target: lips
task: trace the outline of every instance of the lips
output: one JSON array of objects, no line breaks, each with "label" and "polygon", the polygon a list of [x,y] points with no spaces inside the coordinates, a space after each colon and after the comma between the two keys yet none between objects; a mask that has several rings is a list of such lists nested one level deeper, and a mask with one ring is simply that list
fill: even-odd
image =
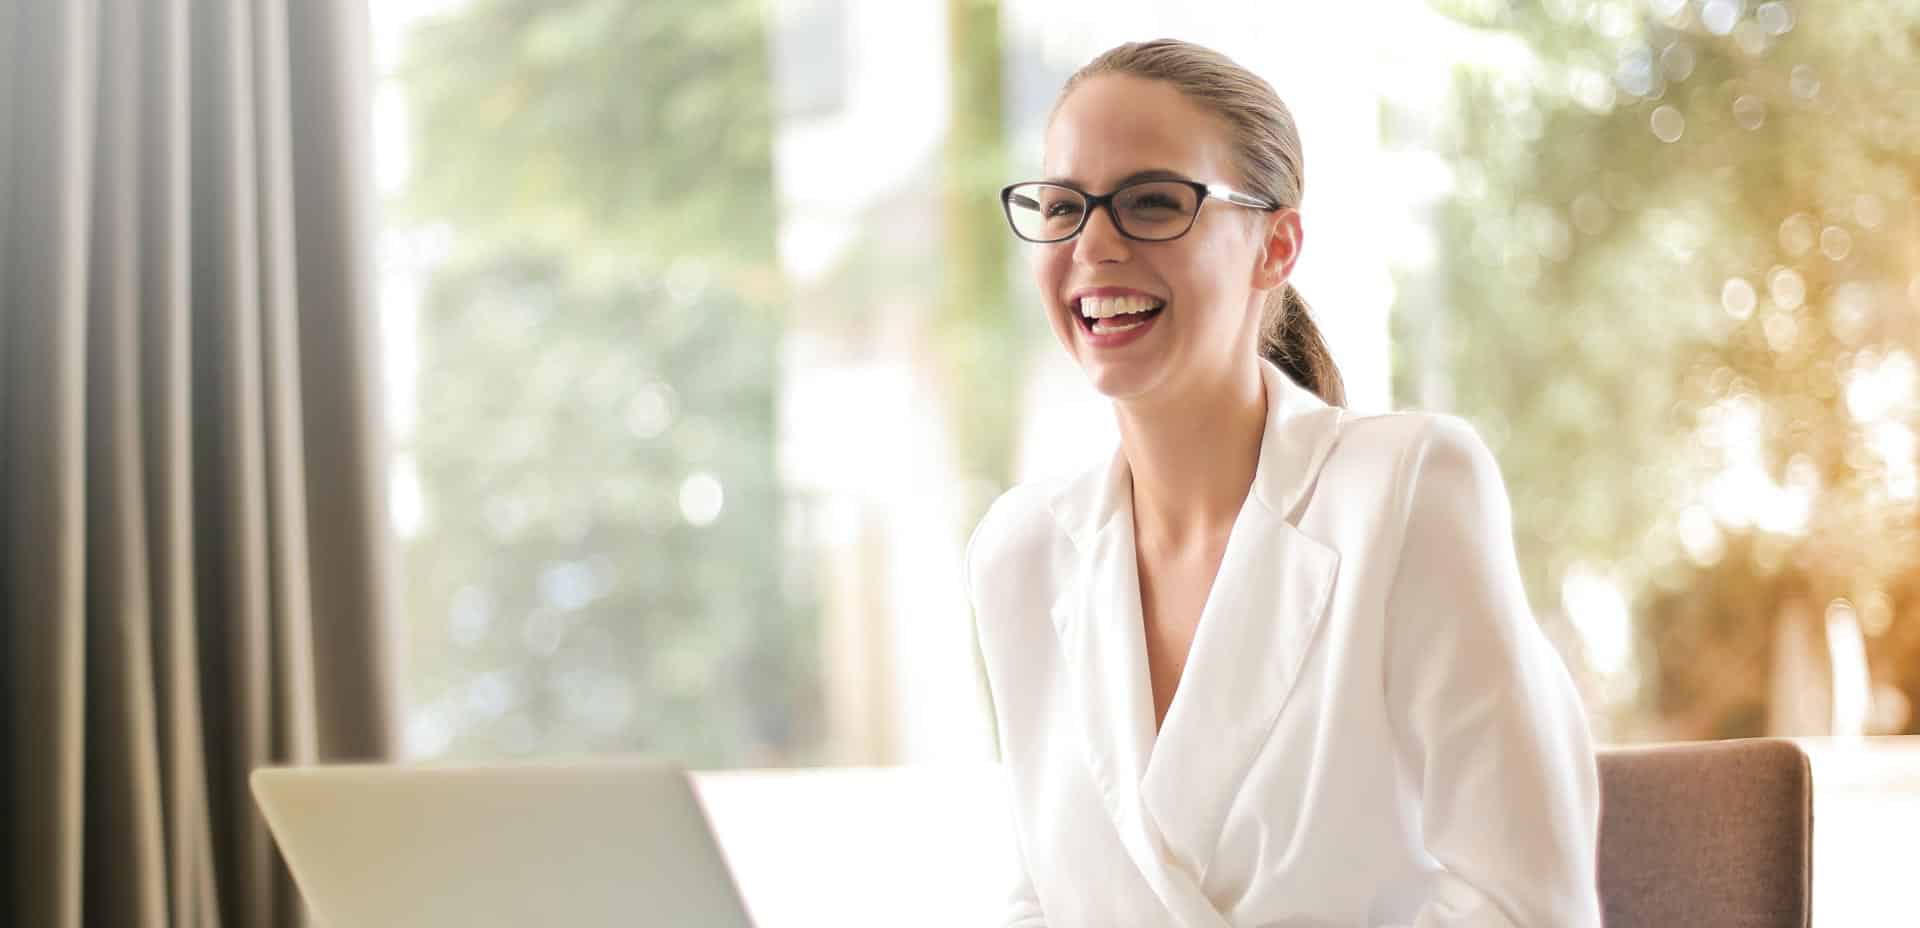
[{"label": "lips", "polygon": [[1080,324],[1082,343],[1097,350],[1118,349],[1146,336],[1164,313],[1165,304],[1156,298],[1132,299],[1080,299],[1073,304],[1075,317]]},{"label": "lips", "polygon": [[1070,303],[1084,331],[1093,334],[1110,334],[1128,331],[1141,327],[1161,313],[1166,304],[1164,300],[1151,294],[1124,288],[1090,288],[1076,293]]}]

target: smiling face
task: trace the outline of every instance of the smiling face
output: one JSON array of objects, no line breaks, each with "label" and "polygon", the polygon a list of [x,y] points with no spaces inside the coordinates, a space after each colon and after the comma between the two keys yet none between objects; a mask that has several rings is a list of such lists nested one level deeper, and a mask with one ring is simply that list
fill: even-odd
[{"label": "smiling face", "polygon": [[[1293,211],[1263,212],[1209,199],[1188,234],[1172,241],[1140,242],[1119,235],[1106,209],[1093,209],[1079,237],[1063,243],[1030,246],[1033,273],[1056,335],[1099,392],[1116,400],[1170,398],[1253,373],[1262,302],[1267,291],[1283,282],[1298,244],[1298,219]],[[1045,174],[1095,194],[1105,194],[1130,181],[1160,175],[1245,188],[1237,172],[1227,124],[1164,82],[1111,73],[1083,81],[1059,104],[1045,137]],[[1122,321],[1090,325],[1083,313],[1115,313],[1146,320],[1130,329]],[[1148,301],[1164,306],[1157,314],[1132,313]]]}]

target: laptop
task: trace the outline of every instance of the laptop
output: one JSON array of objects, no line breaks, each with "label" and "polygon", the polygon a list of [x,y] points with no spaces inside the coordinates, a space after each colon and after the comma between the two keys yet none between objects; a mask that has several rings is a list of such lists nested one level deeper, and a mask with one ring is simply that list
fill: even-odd
[{"label": "laptop", "polygon": [[469,766],[399,766],[355,765],[261,768],[251,774],[251,789],[319,928],[497,928],[558,925],[586,928],[693,926],[752,928],[752,923],[686,770],[673,763],[639,757]]}]

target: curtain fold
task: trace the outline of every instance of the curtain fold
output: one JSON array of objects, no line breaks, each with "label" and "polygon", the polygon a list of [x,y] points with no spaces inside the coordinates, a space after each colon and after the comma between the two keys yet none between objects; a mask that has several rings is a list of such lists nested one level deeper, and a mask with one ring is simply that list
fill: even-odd
[{"label": "curtain fold", "polygon": [[302,924],[301,906],[248,792],[247,775],[261,764],[389,758],[397,751],[396,612],[385,503],[383,428],[373,294],[366,8],[353,0],[8,0],[0,9],[0,488],[0,787],[5,793],[6,922],[37,926],[270,926]]}]

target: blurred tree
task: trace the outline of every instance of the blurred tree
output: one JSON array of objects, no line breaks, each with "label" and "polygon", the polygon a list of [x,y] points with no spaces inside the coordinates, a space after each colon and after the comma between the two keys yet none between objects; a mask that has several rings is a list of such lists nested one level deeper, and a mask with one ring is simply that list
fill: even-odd
[{"label": "blurred tree", "polygon": [[809,763],[819,750],[817,652],[809,591],[783,555],[782,504],[774,473],[776,351],[770,88],[763,4],[744,0],[688,4],[651,0],[472,0],[415,28],[401,71],[411,118],[413,176],[399,209],[405,223],[450,230],[451,252],[432,272],[421,315],[418,425],[407,447],[425,494],[425,520],[407,547],[416,735],[425,749],[476,755],[539,751],[636,750],[673,755],[699,767]]},{"label": "blurred tree", "polygon": [[408,89],[416,169],[403,208],[419,220],[454,223],[464,238],[546,243],[574,250],[586,246],[621,260],[666,264],[685,257],[733,278],[728,285],[766,297],[773,267],[772,105],[763,3],[745,0],[680,5],[657,0],[468,0],[450,13],[422,23],[409,38],[401,75]]},{"label": "blurred tree", "polygon": [[969,528],[993,498],[1012,484],[1023,383],[1032,331],[1019,320],[1010,291],[1010,238],[995,196],[1007,179],[1006,108],[999,0],[947,0],[951,122],[946,144],[943,202],[945,258],[944,301],[930,334],[949,400],[961,470],[971,494],[963,521]]},{"label": "blurred tree", "polygon": [[[945,179],[942,202],[946,251],[944,301],[931,335],[946,395],[966,498],[960,529],[967,533],[995,498],[1013,483],[1031,331],[1021,323],[1010,288],[1010,238],[998,206],[996,192],[1007,180],[1007,123],[999,0],[947,0],[951,119],[945,150]],[[988,686],[984,660],[975,635],[973,662],[976,689],[985,695]],[[995,727],[992,712],[984,713],[988,726]]]},{"label": "blurred tree", "polygon": [[[1441,306],[1401,306],[1396,356],[1438,354],[1460,411],[1479,424],[1500,457],[1514,497],[1517,537],[1533,602],[1559,603],[1561,578],[1579,561],[1606,571],[1634,598],[1637,697],[1613,723],[1618,738],[1756,735],[1788,726],[1777,681],[1792,663],[1826,666],[1828,633],[1863,632],[1874,681],[1881,681],[1874,727],[1920,731],[1909,705],[1920,696],[1920,606],[1909,593],[1920,570],[1914,499],[1920,248],[1920,12],[1865,5],[1746,4],[1740,0],[1558,0],[1510,3],[1434,0],[1435,7],[1474,31],[1487,57],[1457,71],[1455,117],[1443,143],[1457,188],[1441,215]],[[1420,343],[1420,313],[1446,312],[1447,342]],[[1413,380],[1403,368],[1395,392],[1408,401]]]}]

